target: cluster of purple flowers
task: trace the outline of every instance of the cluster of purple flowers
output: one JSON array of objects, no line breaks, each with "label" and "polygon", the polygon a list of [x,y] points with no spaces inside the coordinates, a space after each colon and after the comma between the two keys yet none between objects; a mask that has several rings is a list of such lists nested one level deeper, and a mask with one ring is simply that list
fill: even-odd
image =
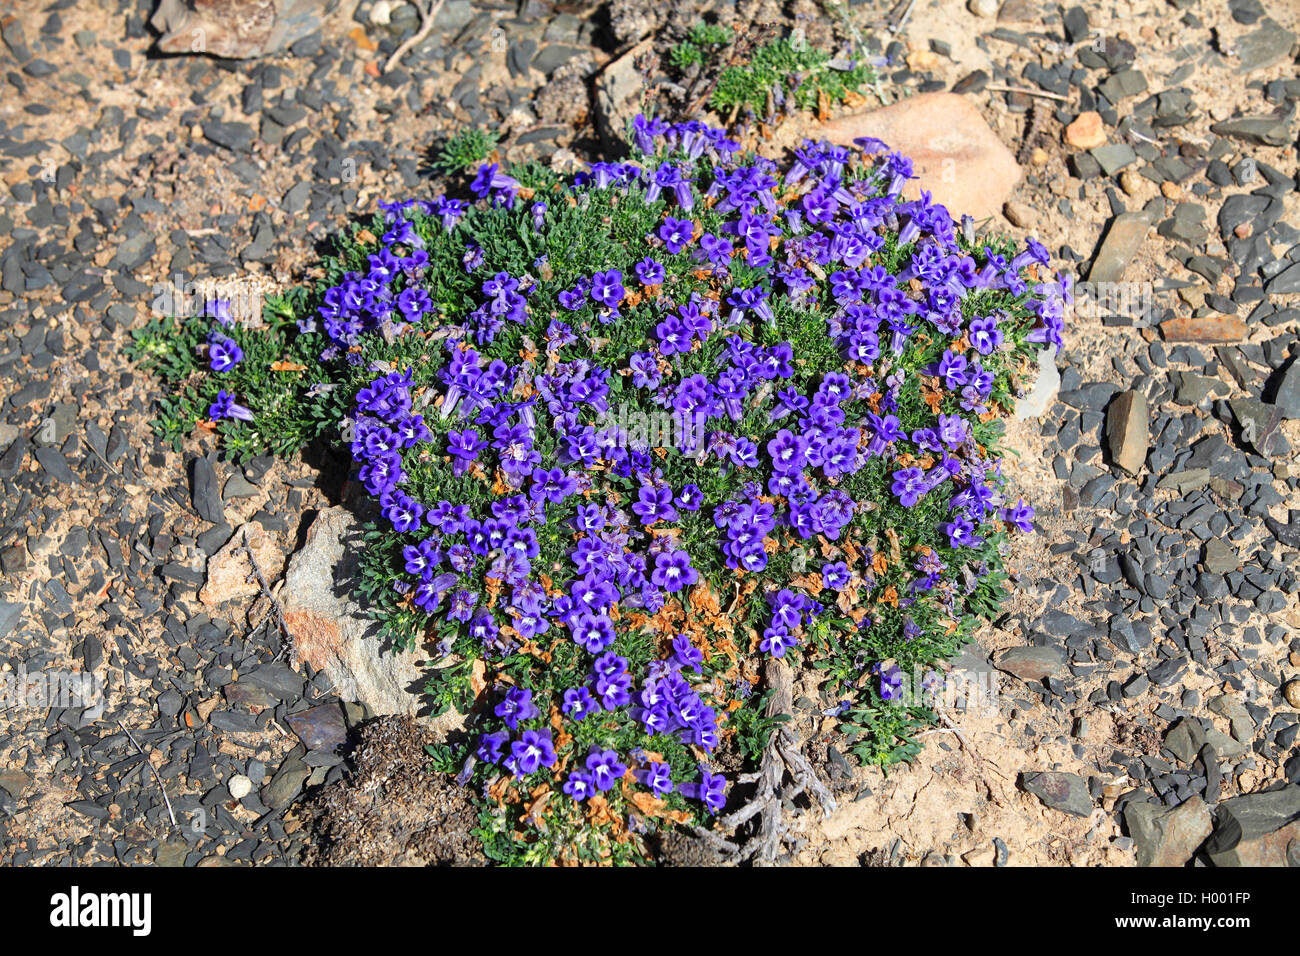
[{"label": "cluster of purple flowers", "polygon": [[[928,197],[901,199],[911,163],[894,153],[864,165],[882,145],[865,139],[855,149],[805,142],[787,171],[762,158],[739,159],[736,143],[700,123],[669,124],[638,116],[631,131],[641,151],[668,157],[646,163],[598,163],[574,178],[570,199],[580,203],[588,191],[619,190],[664,210],[644,239],[645,257],[566,277],[562,288],[492,261],[491,242],[468,235],[466,202],[444,199],[384,205],[387,229],[365,272],[349,272],[324,295],[318,318],[332,354],[361,363],[357,344],[367,332],[395,336],[439,313],[435,380],[419,388],[414,370],[373,365],[374,379],[357,394],[351,437],[358,478],[403,540],[401,555],[408,578],[396,585],[418,608],[464,627],[488,653],[500,654],[542,635],[566,635],[593,658],[589,681],[556,701],[569,721],[623,709],[650,735],[667,734],[709,753],[719,744],[718,715],[685,676],[702,665],[698,649],[679,637],[669,659],[652,663],[640,686],[614,646],[623,611],[654,613],[700,580],[696,558],[673,526],[704,507],[727,569],[763,573],[781,534],[840,543],[870,505],[845,491],[865,467],[888,468],[888,490],[903,508],[913,508],[943,483],[951,486],[941,530],[952,549],[978,549],[996,519],[1029,531],[1033,509],[1005,503],[969,420],[987,410],[994,393],[996,358],[1015,338],[1059,344],[1068,282],[1046,280],[1031,288],[1022,274],[1029,267],[1044,275],[1048,252],[1034,241],[1018,255],[963,251],[952,216]],[[631,386],[639,401],[707,428],[703,449],[682,428],[677,448],[701,453],[740,475],[743,493],[710,503],[694,483],[675,488],[647,447],[606,419],[613,392]],[[478,758],[524,776],[555,765],[550,729],[520,728],[542,716],[529,690],[509,688],[494,711],[507,730],[481,736]],[[423,282],[429,262],[422,237],[431,228],[464,235],[463,266],[477,290],[454,316],[440,314]],[[633,765],[635,780],[659,796],[674,789],[667,763],[640,761],[597,747],[569,774],[563,789],[577,801],[612,788]],[[808,379],[791,342],[763,335],[792,310],[819,309],[844,367]],[[779,583],[762,591],[768,614],[761,652],[782,657],[824,607],[801,589]],[[455,480],[496,477],[491,499],[416,500],[411,471],[432,457],[447,460]],[[649,334],[619,369],[594,358],[593,323],[614,323],[634,308],[654,310]],[[487,207],[513,207],[523,187],[496,165],[484,165],[470,188]],[[952,570],[930,549],[916,557],[906,602],[929,590],[950,597]],[[905,390],[921,374],[950,408],[908,434]],[[833,559],[821,568],[822,586],[833,591],[874,583],[869,557],[858,569]],[[537,568],[543,530],[558,512],[566,523],[563,566]],[[701,767],[699,781],[676,788],[716,812],[726,799],[722,778]],[[502,358],[499,339],[510,326],[523,326],[542,352]],[[232,367],[243,355],[225,333],[215,332],[208,350],[214,370]],[[916,370],[901,359],[911,348],[938,338],[950,345],[931,366]],[[908,252],[894,275],[876,260],[891,235]],[[993,293],[1025,303],[1019,315],[1007,309],[971,310]],[[245,417],[248,412],[222,390],[211,417]],[[606,500],[601,474],[626,479],[624,501]],[[523,218],[541,234],[551,212],[538,200]],[[704,231],[704,208],[723,217]],[[701,276],[714,290],[700,295]]]},{"label": "cluster of purple flowers", "polygon": [[710,752],[718,745],[717,713],[714,708],[707,706],[682,672],[680,663],[675,660],[654,663],[643,687],[638,695],[632,713],[641,723],[648,734],[673,734],[685,743],[699,747]]},{"label": "cluster of purple flowers", "polygon": [[763,633],[759,649],[776,657],[783,657],[787,650],[797,645],[798,641],[796,634],[805,622],[805,618],[810,619],[822,611],[822,605],[801,592],[783,588],[769,594],[768,600],[772,613],[770,622]]}]

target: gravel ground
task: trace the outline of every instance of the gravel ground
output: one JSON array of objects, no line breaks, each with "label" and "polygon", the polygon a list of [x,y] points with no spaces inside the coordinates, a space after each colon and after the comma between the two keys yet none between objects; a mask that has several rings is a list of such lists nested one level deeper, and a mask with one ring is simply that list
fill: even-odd
[{"label": "gravel ground", "polygon": [[[380,198],[428,192],[430,148],[466,122],[501,130],[507,155],[566,164],[598,150],[591,77],[651,31],[659,31],[642,70],[658,101],[690,102],[661,56],[695,13],[679,5],[447,2],[431,34],[389,75],[376,68],[415,27],[409,6],[390,4],[387,25],[367,0],[273,55],[249,61],[153,54],[149,0],[87,5],[18,2],[0,25],[5,90],[0,115],[0,677],[91,673],[103,691],[83,704],[8,708],[0,716],[0,863],[204,865],[345,862],[334,848],[363,779],[412,795],[423,791],[391,766],[391,754],[420,751],[410,727],[355,732],[366,716],[295,659],[259,586],[206,596],[239,542],[248,542],[272,586],[317,509],[338,502],[340,474],[314,460],[231,467],[199,433],[178,450],[160,446],[146,428],[161,395],[124,357],[123,345],[171,283],[224,278],[262,289],[301,279],[320,239]],[[947,0],[918,4],[896,37],[883,28],[899,16],[884,2],[851,6],[851,28],[876,39],[893,92],[952,89],[972,99],[1025,170],[995,229],[1040,236],[1083,279],[1136,282],[1139,304],[1076,315],[1059,365],[1059,394],[1011,428],[1013,482],[1038,508],[1042,535],[1017,554],[1014,600],[959,663],[1004,677],[995,713],[956,713],[914,767],[882,776],[844,763],[810,687],[796,704],[810,749],[847,800],[831,821],[807,821],[795,863],[1130,863],[1169,848],[1168,829],[1143,827],[1141,805],[1207,804],[1219,829],[1254,812],[1235,798],[1279,785],[1300,816],[1297,700],[1286,688],[1299,675],[1300,371],[1296,366],[1300,259],[1296,183],[1296,11],[1284,0],[1129,2],[1119,17],[1009,0],[991,17]],[[850,27],[805,3],[714,4],[729,23],[801,26],[818,42],[836,43]],[[364,818],[377,845],[354,859],[471,860],[459,843],[393,845],[394,821]],[[1082,127],[1066,127],[1095,110],[1105,143],[1082,150]],[[428,798],[457,820],[454,798],[431,787]]]}]

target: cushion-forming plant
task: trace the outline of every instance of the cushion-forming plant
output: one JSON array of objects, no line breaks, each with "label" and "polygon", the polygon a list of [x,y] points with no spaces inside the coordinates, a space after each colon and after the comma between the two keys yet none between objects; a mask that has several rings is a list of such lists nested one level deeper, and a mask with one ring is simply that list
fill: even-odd
[{"label": "cushion-forming plant", "polygon": [[911,163],[871,138],[846,147],[808,141],[785,163],[746,154],[719,129],[636,117],[630,162],[598,163],[569,179],[542,167],[481,165],[464,195],[383,204],[373,222],[344,234],[317,282],[268,301],[260,328],[240,327],[220,304],[203,315],[156,319],[136,335],[135,352],[178,385],[155,424],[176,442],[206,419],[236,459],[269,449],[283,455],[319,439],[347,449],[372,504],[360,588],[390,639],[437,648],[428,688],[437,711],[453,706],[469,715],[470,739],[437,749],[433,763],[477,791],[488,856],[507,862],[634,862],[648,859],[647,834],[679,823],[706,827],[736,796],[727,779],[758,759],[779,716],[766,715],[762,663],[773,656],[816,671],[824,706],[860,760],[886,764],[916,753],[915,730],[932,719],[944,661],[1001,602],[1007,533],[1032,530],[1032,507],[1005,498],[998,446],[1002,417],[1035,350],[1059,342],[1070,285],[1050,271],[1044,246],[981,238],[926,196],[904,199]]}]

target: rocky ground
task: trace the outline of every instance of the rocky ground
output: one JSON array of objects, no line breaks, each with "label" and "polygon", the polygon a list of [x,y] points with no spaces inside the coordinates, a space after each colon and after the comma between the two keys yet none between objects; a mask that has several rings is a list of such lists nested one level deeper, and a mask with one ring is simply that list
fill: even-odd
[{"label": "rocky ground", "polygon": [[[428,194],[430,148],[467,122],[500,130],[505,154],[563,164],[594,155],[635,87],[666,106],[692,103],[691,79],[664,73],[664,52],[697,15],[688,5],[446,1],[431,32],[389,73],[382,66],[419,20],[409,4],[368,0],[295,24],[281,47],[253,60],[155,53],[151,0],[85,5],[20,2],[0,18],[0,397],[0,679],[64,672],[95,675],[104,693],[86,706],[19,706],[0,711],[0,861],[6,864],[468,862],[476,858],[456,796],[410,771],[427,741],[447,731],[369,717],[405,711],[418,661],[355,656],[364,634],[323,626],[348,611],[327,590],[299,584],[330,563],[346,524],[338,464],[316,458],[235,468],[215,456],[209,435],[163,448],[147,430],[162,395],[122,352],[171,283],[225,278],[259,289],[300,280],[321,238],[381,197]],[[849,767],[815,687],[797,688],[795,728],[836,793],[839,810],[795,818],[793,863],[970,865],[1295,862],[1300,842],[1300,582],[1298,245],[1296,10],[1283,0],[1135,0],[1100,11],[1019,0],[852,5],[832,14],[814,3],[713,2],[725,22],[805,33],[826,46],[858,36],[883,63],[882,97],[911,112],[893,126],[922,157],[925,183],[956,210],[981,210],[985,228],[1040,237],[1090,294],[1010,428],[1007,474],[1039,513],[1040,535],[1016,551],[1013,601],[953,667],[1000,684],[991,706],[947,711],[915,765],[888,773]],[[848,110],[747,132],[771,150],[805,133],[842,136],[883,122]],[[382,812],[405,799],[437,808],[437,831]]]}]

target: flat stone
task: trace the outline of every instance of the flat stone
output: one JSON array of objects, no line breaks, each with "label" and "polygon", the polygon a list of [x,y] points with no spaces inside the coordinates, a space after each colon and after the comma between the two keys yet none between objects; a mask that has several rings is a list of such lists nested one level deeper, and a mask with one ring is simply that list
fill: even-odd
[{"label": "flat stone", "polygon": [[1145,394],[1136,390],[1129,390],[1119,394],[1108,407],[1106,421],[1106,434],[1109,451],[1115,464],[1131,475],[1137,475],[1143,468],[1149,446],[1149,410]]},{"label": "flat stone", "polygon": [[254,575],[247,550],[251,550],[258,567],[269,586],[279,579],[286,557],[274,536],[255,523],[249,523],[242,526],[219,552],[207,561],[206,580],[198,595],[201,603],[214,608],[231,601],[240,601],[259,595],[261,588]]},{"label": "flat stone", "polygon": [[1047,807],[1080,817],[1087,817],[1091,815],[1094,805],[1085,780],[1076,774],[1050,771],[1021,773],[1021,782],[1025,790],[1036,796]]},{"label": "flat stone", "polygon": [[342,746],[347,740],[347,730],[342,707],[336,702],[329,702],[289,716],[287,721],[293,731],[310,751],[322,750],[333,751]]},{"label": "flat stone", "polygon": [[1065,664],[1065,655],[1059,648],[1045,646],[1019,646],[1007,649],[998,656],[996,662],[997,668],[1025,681],[1041,680],[1060,673]]},{"label": "flat stone", "polygon": [[232,151],[241,152],[250,152],[254,136],[251,126],[247,123],[229,122],[213,122],[204,123],[202,128],[205,138],[216,144]]},{"label": "flat stone", "polygon": [[1205,731],[1197,720],[1185,716],[1173,726],[1165,737],[1164,748],[1185,764],[1190,763],[1198,754],[1206,741]]},{"label": "flat stone", "polygon": [[1225,574],[1238,568],[1241,563],[1236,551],[1227,542],[1220,538],[1210,538],[1203,547],[1202,563],[1206,571],[1216,574]]},{"label": "flat stone", "polygon": [[1242,341],[1246,337],[1247,329],[1245,321],[1234,315],[1212,315],[1203,317],[1177,316],[1160,323],[1159,329],[1164,339],[1170,342],[1215,343],[1233,343]]},{"label": "flat stone", "polygon": [[1151,217],[1144,211],[1122,213],[1113,219],[1089,272],[1089,281],[1094,283],[1105,282],[1117,282],[1121,280],[1130,262],[1144,243],[1152,225]]},{"label": "flat stone", "polygon": [[1229,386],[1218,378],[1187,372],[1175,372],[1172,376],[1176,384],[1174,401],[1183,405],[1198,406],[1210,396],[1222,397],[1229,393]]},{"label": "flat stone", "polygon": [[[313,55],[320,43],[309,42],[321,30],[324,14],[333,7],[318,0],[280,0],[276,4],[262,6],[230,2],[189,3],[184,0],[161,0],[148,23],[161,35],[157,42],[158,50],[171,54],[191,54],[198,52],[225,59],[255,58],[292,47],[298,55]],[[196,38],[202,38],[202,50],[195,50]]]},{"label": "flat stone", "polygon": [[267,785],[262,788],[260,795],[261,802],[272,810],[280,810],[290,805],[298,796],[312,771],[302,759],[303,748],[297,747],[285,760]]},{"label": "flat stone", "polygon": [[1282,418],[1281,412],[1273,405],[1254,398],[1237,398],[1229,401],[1229,406],[1240,429],[1242,440],[1249,444],[1261,455],[1267,458],[1273,457],[1280,449],[1283,438],[1280,429]]},{"label": "flat stone", "polygon": [[[1205,846],[1206,853],[1215,865],[1231,865],[1248,854],[1261,852],[1262,848],[1251,849],[1250,845],[1261,838],[1294,825],[1300,818],[1300,785],[1286,784],[1273,789],[1234,797],[1220,803],[1216,809],[1214,832]],[[1292,837],[1288,833],[1288,843]]]},{"label": "flat stone", "polygon": [[422,702],[418,692],[423,683],[420,652],[386,648],[372,633],[374,626],[364,607],[358,604],[348,583],[357,575],[357,525],[347,509],[334,507],[322,509],[309,528],[304,546],[290,559],[281,594],[284,618],[300,660],[325,673],[342,700],[363,702],[375,716],[418,713]]},{"label": "flat stone", "polygon": [[1105,175],[1112,176],[1138,160],[1137,154],[1133,148],[1125,143],[1116,143],[1095,148],[1090,151],[1092,156],[1097,161]]},{"label": "flat stone", "polygon": [[1219,135],[1257,145],[1272,146],[1286,145],[1291,138],[1290,124],[1289,120],[1272,117],[1240,117],[1211,125],[1211,131]]},{"label": "flat stone", "polygon": [[1192,796],[1177,807],[1167,808],[1153,803],[1133,801],[1127,804],[1124,810],[1124,823],[1134,840],[1138,867],[1178,867],[1186,864],[1212,831],[1213,823],[1210,811],[1200,796]]},{"label": "flat stone", "polygon": [[1038,371],[1033,386],[1023,397],[1017,399],[1015,407],[1015,417],[1020,420],[1038,418],[1045,414],[1056,400],[1060,389],[1061,379],[1055,358],[1056,348],[1040,349],[1036,355]]},{"label": "flat stone", "polygon": [[904,188],[905,198],[918,199],[921,189],[930,192],[933,202],[944,205],[955,218],[967,213],[979,220],[997,214],[1022,176],[1018,163],[972,102],[956,93],[934,92],[909,97],[884,108],[842,117],[814,129],[801,131],[845,146],[861,136],[874,136],[911,159],[917,179],[910,180]]},{"label": "flat stone", "polygon": [[654,38],[648,38],[640,42],[621,56],[608,63],[595,78],[596,128],[606,147],[617,148],[624,144],[628,125],[640,110],[644,86],[636,61],[654,47]]},{"label": "flat stone", "polygon": [[214,524],[224,523],[224,507],[221,500],[220,488],[215,471],[206,458],[198,457],[193,461],[191,495],[192,505],[200,518]]},{"label": "flat stone", "polygon": [[1300,292],[1300,262],[1284,269],[1270,279],[1265,289],[1268,295],[1277,295],[1292,294]]},{"label": "flat stone", "polygon": [[1085,150],[1093,150],[1105,145],[1107,138],[1105,127],[1100,114],[1094,111],[1086,111],[1079,114],[1065,129],[1065,140],[1067,144],[1076,149]]},{"label": "flat stone", "polygon": [[1237,74],[1248,74],[1269,68],[1287,57],[1296,41],[1296,34],[1283,28],[1273,20],[1266,18],[1258,29],[1246,34],[1238,39],[1236,44],[1239,63]]}]

